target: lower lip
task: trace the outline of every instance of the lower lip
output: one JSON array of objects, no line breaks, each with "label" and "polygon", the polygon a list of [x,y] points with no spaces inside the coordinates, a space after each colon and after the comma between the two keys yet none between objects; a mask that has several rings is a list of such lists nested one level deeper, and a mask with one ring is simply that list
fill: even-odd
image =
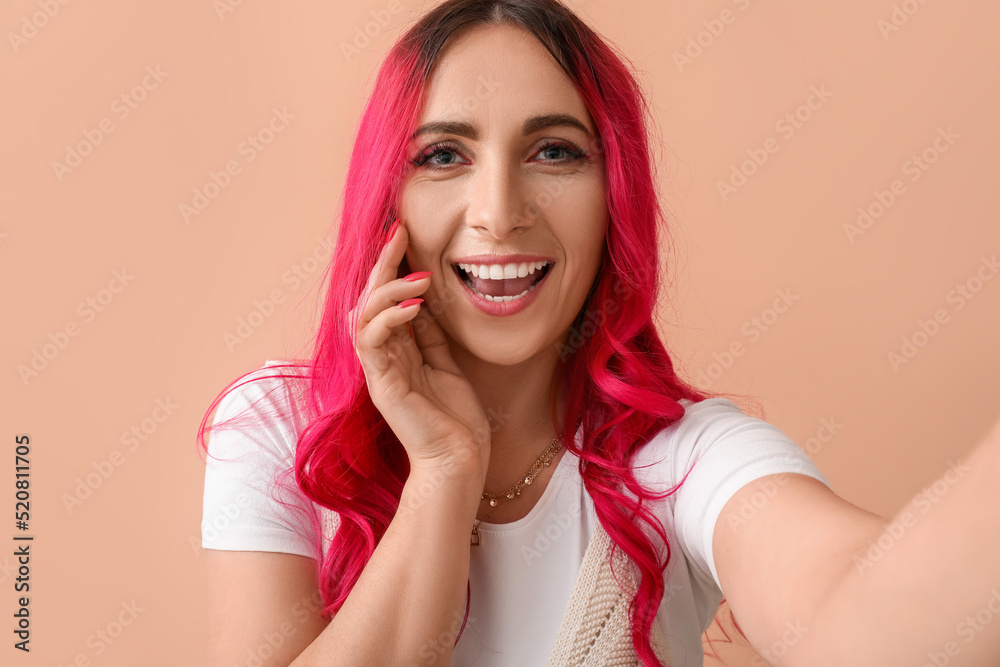
[{"label": "lower lip", "polygon": [[453,274],[461,285],[463,291],[474,306],[486,314],[496,316],[509,316],[520,312],[526,308],[534,301],[546,282],[554,267],[552,264],[539,282],[534,285],[533,289],[523,296],[515,300],[504,302],[489,301],[476,293],[457,273],[453,268]]}]

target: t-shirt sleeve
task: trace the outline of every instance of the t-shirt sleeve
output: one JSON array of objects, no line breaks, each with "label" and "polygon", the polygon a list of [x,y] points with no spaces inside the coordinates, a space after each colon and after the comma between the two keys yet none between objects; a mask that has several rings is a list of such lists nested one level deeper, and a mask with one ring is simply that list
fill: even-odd
[{"label": "t-shirt sleeve", "polygon": [[832,490],[832,486],[802,449],[777,427],[763,420],[744,414],[737,405],[725,398],[715,397],[689,405],[685,414],[672,434],[676,463],[675,475],[678,482],[690,467],[690,473],[676,494],[674,518],[678,539],[687,559],[721,588],[714,560],[713,540],[716,523],[725,504],[738,490],[753,480],[769,475],[783,473],[797,473],[817,479]]},{"label": "t-shirt sleeve", "polygon": [[[201,529],[203,548],[221,550],[280,552],[315,558],[317,553],[306,534],[309,525],[306,512],[313,511],[312,505],[298,489],[290,490],[285,487],[294,484],[294,472],[283,479],[283,486],[275,485],[275,477],[279,471],[289,468],[293,465],[296,437],[288,422],[275,420],[272,411],[288,407],[283,386],[271,391],[282,378],[268,377],[263,380],[239,385],[224,396],[217,407],[213,425],[238,416],[240,420],[252,418],[252,423],[237,422],[217,431],[209,431]],[[302,510],[290,509],[277,501],[274,496]],[[262,369],[247,377],[266,376]]]}]

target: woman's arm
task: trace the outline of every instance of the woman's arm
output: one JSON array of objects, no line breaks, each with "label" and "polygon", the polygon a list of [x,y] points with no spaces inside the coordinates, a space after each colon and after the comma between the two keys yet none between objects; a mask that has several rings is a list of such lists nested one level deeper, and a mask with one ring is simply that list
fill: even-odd
[{"label": "woman's arm", "polygon": [[[829,664],[876,665],[929,665],[956,667],[996,667],[1000,662],[1000,425],[995,426],[988,438],[961,461],[951,463],[943,475],[913,498],[864,550],[857,551],[842,579],[814,617],[816,649],[823,651]],[[812,652],[808,641],[803,648]]]},{"label": "woman's arm", "polygon": [[318,614],[322,606],[315,577],[315,560],[292,554],[206,550],[209,591],[209,665],[256,664],[262,667],[321,667],[375,665],[449,665],[464,614],[469,570],[469,537],[482,491],[483,477],[475,470],[456,467],[449,469],[413,469],[402,491],[400,507],[344,604],[328,625]]},{"label": "woman's arm", "polygon": [[768,478],[746,485],[729,500],[716,525],[714,537],[715,562],[723,588],[737,618],[754,647],[774,664],[796,667],[918,665],[961,667],[995,667],[1000,659],[1000,425],[961,462],[954,462],[933,484],[925,488],[889,522],[846,502],[815,480],[796,475],[788,475],[748,521],[738,511]]},{"label": "woman's arm", "polygon": [[326,628],[291,665],[298,667],[322,667],[372,665],[449,665],[465,611],[470,558],[469,539],[484,485],[484,475],[473,467],[456,466],[446,468],[414,468],[404,486],[398,510],[345,603]]},{"label": "woman's arm", "polygon": [[261,667],[286,667],[320,634],[327,624],[319,615],[322,604],[317,587],[314,559],[287,553],[206,549],[208,623],[207,666],[257,664]]}]

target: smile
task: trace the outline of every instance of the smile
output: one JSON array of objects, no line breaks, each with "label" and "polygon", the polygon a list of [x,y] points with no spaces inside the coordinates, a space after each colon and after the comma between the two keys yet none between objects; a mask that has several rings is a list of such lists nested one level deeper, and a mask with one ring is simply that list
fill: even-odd
[{"label": "smile", "polygon": [[498,264],[482,264],[460,263],[453,265],[460,279],[477,296],[487,301],[497,303],[507,303],[521,299],[534,290],[547,274],[553,262],[545,261]]}]

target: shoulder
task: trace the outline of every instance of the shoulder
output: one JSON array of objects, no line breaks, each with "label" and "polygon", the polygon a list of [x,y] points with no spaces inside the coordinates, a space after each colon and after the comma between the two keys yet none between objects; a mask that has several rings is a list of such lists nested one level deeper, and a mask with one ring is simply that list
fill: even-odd
[{"label": "shoulder", "polygon": [[226,392],[217,412],[221,412],[223,404],[234,407],[242,402],[257,403],[259,398],[272,405],[300,398],[308,383],[308,368],[286,360],[267,360],[260,368],[240,376]]},{"label": "shoulder", "polygon": [[724,505],[737,491],[752,481],[771,475],[792,473],[814,478],[828,487],[833,488],[802,448],[778,427],[762,419],[745,414],[736,404],[725,398],[715,397],[698,402],[685,401],[685,414],[650,440],[646,458],[652,462],[659,461],[666,487],[680,484],[673,496],[673,517],[679,540],[687,555],[705,574],[718,583],[712,552],[713,529]]},{"label": "shoulder", "polygon": [[695,464],[699,460],[728,433],[749,427],[766,429],[772,426],[766,422],[746,415],[738,406],[727,398],[713,397],[697,402],[686,399],[679,400],[685,411],[680,418],[654,435],[637,454],[637,465],[656,466],[677,482],[681,480]]},{"label": "shoulder", "polygon": [[681,399],[685,412],[682,417],[659,432],[644,447],[644,458],[657,461],[669,461],[673,470],[679,474],[678,480],[698,468],[716,468],[723,464],[742,467],[774,458],[790,459],[806,462],[811,461],[806,453],[776,425],[745,413],[738,405],[723,397],[713,397],[697,402]]},{"label": "shoulder", "polygon": [[273,551],[316,557],[309,519],[314,509],[295,482],[292,473],[301,417],[297,411],[295,398],[302,395],[304,375],[295,369],[281,366],[282,362],[268,361],[260,368],[237,379],[220,400],[208,438],[208,459],[206,463],[203,502],[202,547],[215,549],[246,551]]},{"label": "shoulder", "polygon": [[283,458],[293,453],[297,434],[303,426],[302,408],[308,386],[308,370],[283,360],[267,360],[263,366],[238,378],[225,392],[216,407],[209,436],[209,454],[237,454],[249,447],[256,450],[262,447]]},{"label": "shoulder", "polygon": [[746,415],[741,408],[730,400],[722,397],[714,397],[696,402],[682,398],[679,402],[685,409],[684,416],[659,433],[660,437],[671,441],[677,446],[689,450],[696,449],[699,445],[703,445],[704,441],[755,418]]}]

